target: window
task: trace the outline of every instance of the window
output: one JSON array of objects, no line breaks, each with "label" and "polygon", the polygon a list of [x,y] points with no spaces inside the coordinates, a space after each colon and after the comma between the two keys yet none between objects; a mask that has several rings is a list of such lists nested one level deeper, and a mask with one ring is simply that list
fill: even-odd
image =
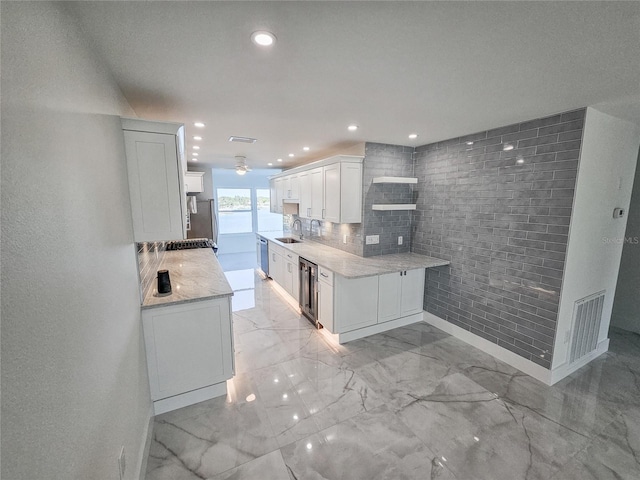
[{"label": "window", "polygon": [[235,189],[219,188],[217,190],[219,221],[219,234],[250,233],[253,231],[253,217],[252,212],[251,189]]}]

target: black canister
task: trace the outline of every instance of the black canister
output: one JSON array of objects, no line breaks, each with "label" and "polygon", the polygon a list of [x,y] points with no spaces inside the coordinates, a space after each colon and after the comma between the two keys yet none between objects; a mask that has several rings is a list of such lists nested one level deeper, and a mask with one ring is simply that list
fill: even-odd
[{"label": "black canister", "polygon": [[171,293],[171,286],[169,274],[168,270],[159,270],[157,273],[157,290],[159,294],[167,294]]}]

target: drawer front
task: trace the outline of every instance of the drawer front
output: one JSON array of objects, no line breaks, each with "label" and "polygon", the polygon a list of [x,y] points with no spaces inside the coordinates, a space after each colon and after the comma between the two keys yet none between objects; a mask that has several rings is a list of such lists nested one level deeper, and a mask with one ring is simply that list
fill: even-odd
[{"label": "drawer front", "polygon": [[285,257],[286,249],[272,241],[269,241],[269,253],[275,253],[278,255]]},{"label": "drawer front", "polygon": [[334,283],[334,273],[326,268],[319,265],[318,269],[319,273],[319,280],[329,284],[329,285],[333,285]]}]

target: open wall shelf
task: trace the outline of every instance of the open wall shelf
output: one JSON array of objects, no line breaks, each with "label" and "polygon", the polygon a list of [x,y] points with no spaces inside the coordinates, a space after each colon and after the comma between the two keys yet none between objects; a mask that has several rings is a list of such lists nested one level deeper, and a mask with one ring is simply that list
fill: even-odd
[{"label": "open wall shelf", "polygon": [[386,176],[382,177],[374,177],[372,183],[376,184],[383,183],[408,184],[417,184],[417,178],[411,177],[401,177]]},{"label": "open wall shelf", "polygon": [[372,210],[384,211],[399,210],[416,210],[416,204],[372,204]]}]

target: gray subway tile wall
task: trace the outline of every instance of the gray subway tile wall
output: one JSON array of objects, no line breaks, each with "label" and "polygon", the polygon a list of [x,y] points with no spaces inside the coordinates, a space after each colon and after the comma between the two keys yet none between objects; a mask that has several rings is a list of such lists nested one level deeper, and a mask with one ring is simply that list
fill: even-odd
[{"label": "gray subway tile wall", "polygon": [[[363,236],[374,235],[379,235],[379,243],[367,245],[363,240],[362,256],[366,257],[384,254],[407,253],[411,248],[411,237],[412,211],[376,211],[372,210],[373,204],[408,204],[415,203],[416,185],[400,184],[372,184],[373,178],[384,176],[412,177],[414,172],[413,147],[374,143],[366,143],[363,170]],[[402,245],[398,245],[398,236],[402,236]]]},{"label": "gray subway tile wall", "polygon": [[[452,139],[415,148],[414,169],[418,182],[411,251],[450,260],[452,265],[428,269],[424,303],[425,310],[545,367],[550,368],[574,192],[585,113],[585,108],[574,111]],[[365,223],[365,236],[371,230]]]}]

